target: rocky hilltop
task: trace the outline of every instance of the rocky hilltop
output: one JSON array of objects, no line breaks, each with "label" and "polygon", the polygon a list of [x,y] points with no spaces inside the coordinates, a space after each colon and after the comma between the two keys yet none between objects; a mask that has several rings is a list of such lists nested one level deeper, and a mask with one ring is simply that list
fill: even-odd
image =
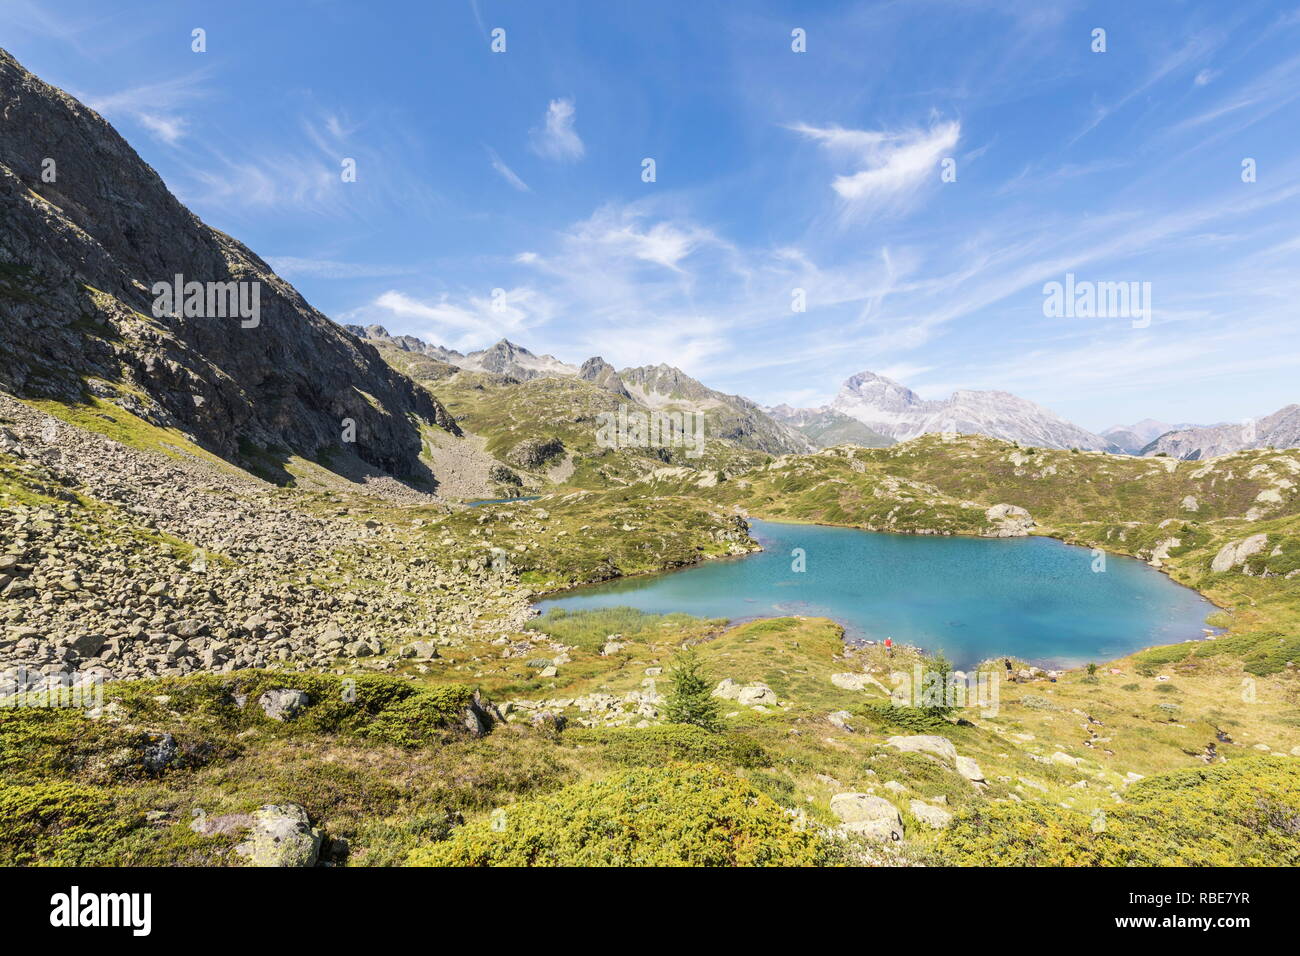
[{"label": "rocky hilltop", "polygon": [[[430,478],[419,460],[421,443],[417,420],[455,431],[455,425],[437,401],[312,307],[245,245],[202,222],[175,198],[157,174],[100,115],[30,74],[8,53],[0,49],[0,337],[0,386],[20,396],[77,400],[89,393],[120,405],[151,422],[182,430],[203,446],[233,462],[249,450],[354,456],[374,468],[407,478]],[[155,314],[154,283],[172,283],[179,274],[185,282],[237,283],[256,314],[219,317]],[[345,419],[355,424],[355,442],[344,442]]]},{"label": "rocky hilltop", "polygon": [[1274,448],[1288,448],[1300,446],[1300,405],[1291,404],[1268,416],[1238,424],[1226,424],[1201,428],[1191,428],[1167,432],[1143,448],[1141,455],[1165,455],[1186,460],[1200,460],[1247,449]]},{"label": "rocky hilltop", "polygon": [[764,409],[769,416],[801,433],[818,448],[826,448],[845,443],[859,445],[863,447],[886,447],[894,443],[892,439],[874,431],[855,419],[825,406],[814,408],[794,408],[785,404]]},{"label": "rocky hilltop", "polygon": [[903,441],[925,434],[949,432],[983,435],[1038,447],[1115,451],[1115,446],[1106,439],[1066,421],[1044,407],[1010,393],[999,391],[959,390],[946,400],[936,401],[923,399],[910,389],[884,376],[866,370],[847,379],[830,408],[862,423],[874,431],[898,441]]},{"label": "rocky hilltop", "polygon": [[622,369],[618,375],[636,399],[653,408],[693,410],[705,414],[710,436],[734,441],[741,446],[772,454],[779,454],[812,450],[813,444],[797,431],[773,419],[757,404],[741,396],[725,394],[710,388],[675,367],[661,364]]}]

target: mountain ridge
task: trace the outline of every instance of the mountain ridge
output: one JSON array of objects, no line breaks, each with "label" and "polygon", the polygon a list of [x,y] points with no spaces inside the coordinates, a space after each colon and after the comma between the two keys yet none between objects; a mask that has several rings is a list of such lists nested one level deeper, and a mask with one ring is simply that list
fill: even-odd
[{"label": "mountain ridge", "polygon": [[[455,432],[456,424],[433,397],[384,363],[375,349],[348,336],[243,244],[202,222],[169,191],[159,176],[103,118],[71,96],[31,75],[8,53],[0,49],[0,293],[6,320],[0,324],[0,385],[16,395],[81,403],[89,394],[120,405],[151,422],[177,428],[229,461],[241,460],[252,446],[264,453],[354,457],[389,474],[428,481],[432,477],[420,460],[420,421]],[[177,278],[207,285],[209,305],[214,284],[235,289],[256,308],[247,317],[208,317],[176,306],[176,314],[160,310],[154,289]]]},{"label": "mountain ridge", "polygon": [[1041,447],[1112,451],[1119,450],[1112,442],[1069,422],[1042,406],[1008,392],[997,390],[956,390],[948,400],[925,400],[905,386],[878,373],[863,371],[846,380],[829,408],[855,419],[874,431],[900,442],[925,434],[948,432],[984,435]]},{"label": "mountain ridge", "polygon": [[1290,404],[1269,415],[1237,424],[1224,424],[1170,431],[1153,440],[1140,451],[1143,456],[1163,455],[1186,460],[1210,458],[1239,451],[1271,447],[1288,448],[1300,446],[1300,404]]}]

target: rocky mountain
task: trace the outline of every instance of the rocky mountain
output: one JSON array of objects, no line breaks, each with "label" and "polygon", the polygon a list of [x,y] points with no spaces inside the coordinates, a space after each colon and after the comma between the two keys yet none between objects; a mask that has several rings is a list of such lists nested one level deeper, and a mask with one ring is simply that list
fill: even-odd
[{"label": "rocky mountain", "polygon": [[1133,424],[1112,426],[1099,434],[1113,443],[1121,450],[1130,454],[1140,454],[1143,448],[1164,433],[1171,431],[1203,427],[1191,423],[1172,424],[1148,418]]},{"label": "rocky mountain", "polygon": [[344,329],[356,337],[377,344],[428,357],[446,364],[459,367],[458,362],[466,359],[462,353],[439,346],[414,336],[405,334],[393,336],[382,326],[373,324],[368,326],[344,325]]},{"label": "rocky mountain", "polygon": [[345,329],[355,336],[378,345],[384,345],[428,357],[460,369],[490,373],[524,381],[546,376],[577,376],[580,370],[549,355],[538,356],[504,338],[489,348],[467,353],[463,353],[431,343],[412,335],[392,335],[382,326],[373,324],[368,326],[346,325]]},{"label": "rocky mountain", "polygon": [[631,398],[630,394],[616,370],[601,357],[595,356],[585,361],[578,372],[578,377],[608,391],[625,398]]},{"label": "rocky mountain", "polygon": [[1116,447],[1106,439],[1064,420],[1046,408],[1007,392],[959,390],[946,400],[925,400],[906,387],[884,376],[866,370],[846,380],[830,408],[854,419],[878,433],[900,442],[923,434],[943,432],[979,434],[1039,447],[1117,451]]},{"label": "rocky mountain", "polygon": [[578,369],[549,355],[537,355],[503,338],[488,349],[469,353],[460,360],[452,362],[467,370],[488,372],[518,379],[522,381],[544,376],[577,375]]},{"label": "rocky mountain", "polygon": [[885,447],[894,443],[893,439],[875,432],[857,420],[826,406],[808,409],[794,408],[785,404],[764,409],[771,417],[803,434],[818,448],[826,448],[845,443],[868,447]]},{"label": "rocky mountain", "polygon": [[[200,221],[170,193],[161,179],[102,117],[73,98],[29,74],[7,51],[0,52],[0,386],[20,396],[78,401],[88,392],[158,424],[179,429],[227,460],[237,460],[252,446],[278,454],[288,451],[315,458],[328,449],[398,476],[427,478],[417,420],[457,429],[437,401],[312,307],[249,248]],[[355,425],[355,442],[343,442],[348,419]]]},{"label": "rocky mountain", "polygon": [[1169,431],[1151,442],[1140,451],[1142,455],[1150,456],[1162,454],[1170,457],[1191,460],[1210,458],[1246,449],[1273,448],[1290,448],[1300,446],[1300,405],[1291,404],[1267,416],[1241,423]]},{"label": "rocky mountain", "polygon": [[505,339],[488,349],[462,354],[407,335],[391,336],[381,325],[347,326],[348,331],[383,348],[392,348],[419,355],[468,371],[488,372],[524,382],[548,377],[577,378],[630,401],[654,409],[704,412],[708,437],[729,440],[742,447],[773,454],[811,451],[817,446],[797,430],[773,419],[757,404],[741,396],[727,394],[712,389],[674,367],[663,364],[617,370],[598,355],[576,367],[549,355],[539,356]]},{"label": "rocky mountain", "polygon": [[675,367],[661,364],[622,369],[618,374],[633,399],[654,409],[693,411],[704,413],[708,437],[731,440],[744,447],[772,454],[805,452],[814,449],[812,442],[793,428],[773,419],[757,404],[741,396],[725,394],[709,388]]}]

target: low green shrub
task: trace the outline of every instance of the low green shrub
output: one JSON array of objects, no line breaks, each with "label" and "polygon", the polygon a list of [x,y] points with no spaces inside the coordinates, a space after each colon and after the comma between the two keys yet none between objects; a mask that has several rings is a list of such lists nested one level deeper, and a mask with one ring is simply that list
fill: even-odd
[{"label": "low green shrub", "polygon": [[1035,803],[992,804],[961,815],[941,838],[939,852],[946,862],[962,865],[1032,866],[1293,866],[1300,864],[1300,764],[1274,758],[1258,758],[1180,771],[1143,780],[1128,788],[1126,802],[1108,810],[1097,820],[1072,810]]},{"label": "low green shrub", "polygon": [[62,781],[27,785],[0,785],[0,865],[46,865],[69,866],[94,864],[106,848],[121,839],[143,822],[118,810],[103,789]]},{"label": "low green shrub", "polygon": [[856,708],[857,713],[881,725],[904,730],[917,734],[924,734],[952,729],[952,723],[939,714],[927,709],[873,702],[861,705]]},{"label": "low green shrub", "polygon": [[449,840],[412,851],[407,862],[421,866],[691,866],[820,865],[832,862],[833,848],[812,833],[795,828],[794,821],[774,802],[745,781],[715,766],[683,763],[666,768],[624,770],[594,782],[568,787],[554,794],[512,806],[494,819],[461,827]]},{"label": "low green shrub", "polygon": [[602,746],[608,760],[627,766],[662,766],[674,762],[709,763],[749,768],[765,766],[770,763],[770,757],[759,744],[744,734],[711,732],[693,725],[662,724],[643,728],[580,728],[568,731],[562,737],[566,743]]},{"label": "low green shrub", "polygon": [[[202,721],[231,733],[254,727],[288,734],[301,733],[351,734],[411,746],[439,739],[458,724],[473,695],[471,689],[460,684],[421,688],[399,678],[382,675],[359,675],[352,677],[314,673],[281,673],[270,671],[243,671],[233,674],[203,674],[141,682],[114,683],[105,690],[106,699],[117,704],[132,721],[166,724],[175,714],[187,722]],[[256,702],[265,691],[283,688],[305,692],[309,702],[292,717],[278,723],[266,716]]]}]

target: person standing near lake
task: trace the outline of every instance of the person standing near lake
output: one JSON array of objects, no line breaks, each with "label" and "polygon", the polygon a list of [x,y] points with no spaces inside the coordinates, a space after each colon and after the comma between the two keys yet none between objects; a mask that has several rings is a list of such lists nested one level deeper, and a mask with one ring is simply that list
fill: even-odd
[{"label": "person standing near lake", "polygon": [[893,657],[894,653],[892,637],[886,637],[884,644],[889,657]]}]

